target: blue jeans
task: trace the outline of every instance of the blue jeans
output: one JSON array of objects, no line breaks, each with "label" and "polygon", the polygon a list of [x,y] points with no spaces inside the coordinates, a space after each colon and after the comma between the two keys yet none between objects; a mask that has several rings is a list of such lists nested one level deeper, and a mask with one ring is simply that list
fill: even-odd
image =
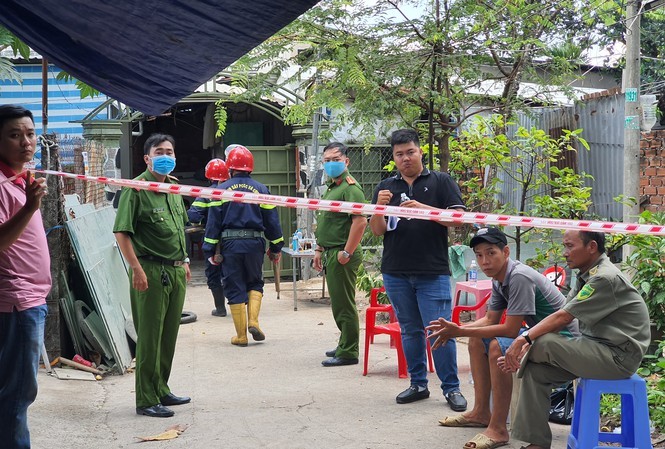
[{"label": "blue jeans", "polygon": [[38,388],[37,375],[41,350],[43,343],[45,318],[47,314],[47,305],[42,305],[20,312],[16,310],[10,313],[0,313],[0,368],[0,403],[0,441],[3,448],[10,449],[21,449],[30,448],[30,439],[27,421],[27,409],[35,400]]},{"label": "blue jeans", "polygon": [[[432,321],[442,317],[450,321],[452,303],[450,289],[450,280],[448,275],[396,275],[383,273],[383,279],[387,294],[395,310],[401,329],[402,341],[412,385],[427,386],[427,364],[425,328]],[[459,381],[457,373],[456,346],[454,339],[449,339],[447,343],[433,351],[433,358],[437,375],[441,381],[441,387],[444,394],[454,391],[459,391]]]}]

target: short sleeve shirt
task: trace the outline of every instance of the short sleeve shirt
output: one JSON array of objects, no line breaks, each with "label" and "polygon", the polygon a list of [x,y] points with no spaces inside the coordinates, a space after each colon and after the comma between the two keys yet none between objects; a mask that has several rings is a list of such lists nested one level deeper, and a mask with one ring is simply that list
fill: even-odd
[{"label": "short sleeve shirt", "polygon": [[603,254],[587,272],[578,275],[578,285],[569,293],[568,302],[563,308],[578,319],[580,330],[583,336],[609,346],[617,363],[629,370],[637,369],[650,343],[650,331],[648,309],[642,297],[621,271]]},{"label": "short sleeve shirt", "polygon": [[[137,257],[150,255],[170,260],[184,260],[187,255],[184,229],[188,220],[183,199],[180,195],[155,192],[147,190],[137,190],[129,188],[123,188],[118,207],[113,232],[123,232],[130,235]],[[157,182],[151,172],[147,170],[135,179],[153,182]],[[165,183],[176,183],[167,177]]]},{"label": "short sleeve shirt", "polygon": [[[448,228],[434,221],[414,219],[400,219],[395,229],[384,234],[384,247],[381,269],[382,273],[418,275],[450,275],[448,255]],[[420,176],[410,185],[398,174],[380,182],[373,195],[372,203],[376,204],[379,190],[389,190],[392,194],[390,206],[399,206],[402,192],[411,199],[427,205],[443,209],[465,208],[458,185],[448,174],[424,169]]]},{"label": "short sleeve shirt", "polygon": [[[322,211],[317,211],[317,219],[316,238],[318,244],[326,248],[340,247],[346,244],[351,227],[352,221],[354,215],[340,212]],[[346,172],[337,180],[332,180],[328,185],[328,189],[321,199],[335,201],[343,201],[359,203],[364,203],[366,202],[363,190],[354,178]]]},{"label": "short sleeve shirt", "polygon": [[[0,313],[11,313],[14,309],[21,311],[45,304],[47,296],[51,288],[50,256],[41,214],[38,209],[32,216],[26,228],[16,241],[7,248],[0,251]],[[12,217],[24,206],[26,199],[25,188],[10,182],[0,184],[0,223],[4,223]],[[8,178],[4,173],[0,171],[0,183]]]},{"label": "short sleeve shirt", "polygon": [[[525,323],[531,328],[547,316],[559,310],[564,306],[566,299],[553,284],[544,276],[532,268],[517,261],[508,258],[508,266],[503,282],[492,280],[492,296],[488,304],[488,309],[497,311],[506,310],[507,315],[514,316],[524,316]],[[572,322],[563,334],[570,336],[577,335],[577,322]]]}]

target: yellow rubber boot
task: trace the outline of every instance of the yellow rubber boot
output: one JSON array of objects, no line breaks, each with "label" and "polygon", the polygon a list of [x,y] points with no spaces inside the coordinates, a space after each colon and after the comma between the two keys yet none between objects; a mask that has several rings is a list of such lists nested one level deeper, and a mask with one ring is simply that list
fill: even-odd
[{"label": "yellow rubber boot", "polygon": [[253,290],[248,292],[248,296],[249,300],[248,305],[248,329],[255,341],[261,341],[265,340],[265,335],[260,328],[259,325],[258,319],[261,306],[262,297],[263,297],[262,293]]},{"label": "yellow rubber boot", "polygon": [[232,337],[231,342],[233,345],[244,346],[248,346],[247,327],[247,319],[246,304],[231,304],[229,305],[237,334],[237,336]]}]

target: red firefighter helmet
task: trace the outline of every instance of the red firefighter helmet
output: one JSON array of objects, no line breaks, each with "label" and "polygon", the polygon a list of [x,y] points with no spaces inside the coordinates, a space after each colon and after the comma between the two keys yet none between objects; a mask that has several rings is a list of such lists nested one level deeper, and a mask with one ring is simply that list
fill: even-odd
[{"label": "red firefighter helmet", "polygon": [[229,152],[226,163],[229,170],[235,170],[247,172],[252,172],[254,167],[254,162],[252,153],[245,147],[241,145],[238,145]]},{"label": "red firefighter helmet", "polygon": [[212,159],[206,164],[205,171],[205,177],[208,179],[218,181],[225,181],[230,178],[228,169],[226,163],[221,159]]}]

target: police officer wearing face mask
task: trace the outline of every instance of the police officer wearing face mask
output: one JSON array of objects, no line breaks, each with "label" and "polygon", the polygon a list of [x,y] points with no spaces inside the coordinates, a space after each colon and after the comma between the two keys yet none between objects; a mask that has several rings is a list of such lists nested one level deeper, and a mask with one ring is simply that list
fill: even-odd
[{"label": "police officer wearing face mask", "polygon": [[[362,261],[362,253],[360,244],[367,222],[364,216],[338,212],[320,211],[317,215],[317,225],[316,234],[317,246],[314,259],[314,268],[320,271],[325,268],[326,279],[330,294],[333,317],[341,333],[336,348],[326,352],[327,359],[322,362],[323,366],[330,367],[357,364],[359,349],[359,321],[355,298],[355,285],[358,268]],[[323,153],[323,164],[324,170],[329,178],[328,189],[323,196],[324,200],[346,201],[360,203],[365,202],[364,192],[358,183],[349,173],[347,169],[349,162],[346,145],[334,141],[326,146]]]},{"label": "police officer wearing face mask", "polygon": [[[137,414],[155,417],[170,417],[175,413],[167,407],[191,402],[189,397],[179,397],[171,393],[168,384],[186,291],[186,283],[191,277],[186,248],[184,228],[188,220],[182,196],[151,191],[123,188],[115,220],[114,231],[119,246],[129,266],[130,292],[133,319],[137,335],[135,385]],[[153,134],[144,143],[144,160],[148,168],[136,180],[175,184],[175,178],[168,176],[176,166],[174,137],[164,134]]]}]

